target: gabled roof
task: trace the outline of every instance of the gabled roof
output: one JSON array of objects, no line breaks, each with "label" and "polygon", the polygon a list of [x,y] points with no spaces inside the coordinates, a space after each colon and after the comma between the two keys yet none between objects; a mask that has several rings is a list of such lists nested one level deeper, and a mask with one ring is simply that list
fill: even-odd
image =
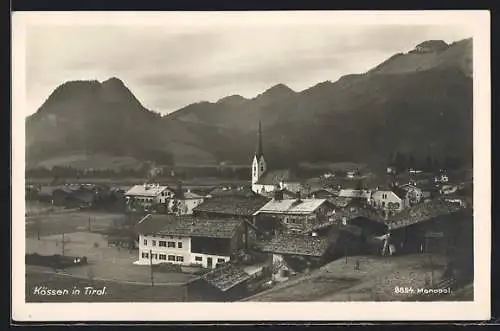
[{"label": "gabled roof", "polygon": [[289,255],[296,255],[320,257],[324,255],[332,242],[332,238],[322,237],[316,237],[304,235],[286,235],[282,234],[274,237],[267,241],[264,241],[256,244],[256,249],[266,253],[271,253]]},{"label": "gabled roof", "polygon": [[200,199],[204,197],[202,196],[197,194],[190,191],[183,193],[183,198],[186,199]]},{"label": "gabled roof", "polygon": [[327,199],[303,199],[299,200],[295,199],[289,199],[277,200],[273,199],[267,203],[254,213],[254,215],[261,213],[270,213],[293,214],[308,214],[312,213],[318,209],[322,205],[326,202],[327,204]]},{"label": "gabled roof", "polygon": [[130,196],[142,196],[155,197],[162,193],[164,191],[168,189],[168,187],[159,185],[150,184],[148,185],[136,185],[129,189],[125,194],[125,195]]},{"label": "gabled roof", "polygon": [[298,182],[298,181],[289,169],[283,169],[281,170],[274,170],[266,171],[262,176],[257,182],[257,184],[262,185],[275,185],[280,183],[281,182]]},{"label": "gabled roof", "polygon": [[193,212],[213,213],[240,216],[251,216],[269,201],[269,198],[257,195],[254,195],[250,197],[246,197],[232,196],[208,198],[204,202],[193,208]]},{"label": "gabled roof", "polygon": [[347,207],[352,200],[352,198],[342,197],[333,197],[326,199],[335,206],[338,207],[342,208]]},{"label": "gabled roof", "polygon": [[339,193],[340,198],[341,197],[354,198],[364,198],[368,196],[369,196],[370,193],[366,190],[360,189],[341,189]]},{"label": "gabled roof", "polygon": [[201,276],[201,279],[205,281],[215,287],[224,292],[229,290],[234,287],[250,279],[250,275],[245,272],[241,267],[233,265],[232,263],[226,263],[220,267],[213,270]]},{"label": "gabled roof", "polygon": [[136,232],[142,234],[153,234],[171,236],[202,237],[217,238],[232,238],[238,227],[242,224],[242,220],[218,219],[203,219],[186,216],[165,215],[153,214],[148,214],[139,221],[135,228]]},{"label": "gabled roof", "polygon": [[346,219],[347,221],[358,218],[362,218],[370,220],[378,223],[385,224],[385,218],[383,213],[377,210],[368,208],[362,208],[358,207],[353,209],[352,212],[350,209],[334,213],[328,216],[328,220],[324,222],[310,226],[304,229],[301,233],[308,233],[322,229],[328,227],[332,225],[341,223],[343,219]]},{"label": "gabled roof", "polygon": [[456,212],[462,209],[459,205],[439,199],[436,199],[431,201],[415,205],[391,217],[387,224],[390,229],[395,229],[426,221],[441,216]]}]

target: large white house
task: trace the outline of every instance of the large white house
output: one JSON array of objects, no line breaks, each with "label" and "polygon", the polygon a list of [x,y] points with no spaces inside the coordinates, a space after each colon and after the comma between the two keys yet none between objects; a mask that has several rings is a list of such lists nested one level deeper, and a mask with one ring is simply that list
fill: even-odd
[{"label": "large white house", "polygon": [[167,186],[162,186],[158,184],[148,184],[146,183],[142,185],[136,185],[129,189],[125,194],[125,198],[129,201],[133,201],[139,205],[143,207],[150,207],[155,204],[161,203],[165,203],[167,199],[174,197],[175,193]]},{"label": "large white house", "polygon": [[385,210],[391,212],[399,212],[406,208],[408,203],[405,196],[401,194],[398,194],[391,190],[377,190],[372,193],[369,202],[372,206],[378,209]]},{"label": "large white house", "polygon": [[166,263],[185,265],[196,265],[206,268],[214,268],[229,261],[232,254],[243,247],[245,239],[243,221],[231,219],[199,219],[188,216],[149,214],[140,220],[136,227],[139,237],[139,254],[138,259],[134,264],[144,265]]}]

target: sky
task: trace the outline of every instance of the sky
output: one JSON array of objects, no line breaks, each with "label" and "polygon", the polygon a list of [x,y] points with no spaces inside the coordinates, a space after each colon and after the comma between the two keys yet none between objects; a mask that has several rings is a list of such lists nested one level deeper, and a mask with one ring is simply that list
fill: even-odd
[{"label": "sky", "polygon": [[409,51],[420,42],[431,39],[441,39],[448,43],[470,37],[469,32],[459,26],[397,25],[338,25],[312,24],[236,24],[230,25],[218,24],[192,25],[188,24],[144,26],[134,25],[51,25],[29,26],[26,31],[26,83],[27,103],[26,116],[35,112],[58,85],[70,80],[105,80],[112,77],[120,78],[146,108],[165,114],[199,101],[214,102],[226,96],[236,94],[251,98],[280,82],[298,92],[326,80],[335,81],[343,75],[366,72],[396,53]]}]

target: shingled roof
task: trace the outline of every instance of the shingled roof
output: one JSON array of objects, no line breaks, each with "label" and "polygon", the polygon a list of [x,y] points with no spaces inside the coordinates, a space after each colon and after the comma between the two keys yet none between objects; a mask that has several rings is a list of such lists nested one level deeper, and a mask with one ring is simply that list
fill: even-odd
[{"label": "shingled roof", "polygon": [[418,204],[391,217],[387,224],[390,229],[395,229],[426,221],[441,216],[456,212],[462,209],[459,205],[439,199],[436,199],[429,202]]},{"label": "shingled roof", "polygon": [[318,208],[326,202],[328,203],[326,199],[303,199],[299,200],[295,199],[284,199],[278,200],[274,199],[263,205],[260,209],[255,212],[255,214],[264,213],[296,214],[310,214],[317,210]]},{"label": "shingled roof", "polygon": [[213,286],[224,292],[250,279],[250,275],[245,272],[241,267],[234,265],[230,263],[226,263],[220,267],[213,270],[201,276],[201,279],[207,282]]},{"label": "shingled roof", "polygon": [[232,238],[238,227],[242,224],[242,220],[226,219],[222,220],[216,219],[201,219],[188,216],[163,215],[153,214],[148,214],[139,221],[135,228],[136,232],[142,234],[152,234],[172,236],[199,237],[222,238]]},{"label": "shingled roof", "polygon": [[310,226],[304,229],[301,233],[308,233],[322,229],[330,226],[333,224],[337,224],[341,223],[344,218],[348,221],[352,219],[358,218],[362,217],[376,222],[384,224],[385,220],[384,215],[379,211],[373,209],[365,208],[358,207],[353,210],[346,210],[337,212],[328,216],[328,220],[324,222]]},{"label": "shingled roof", "polygon": [[256,244],[255,248],[263,252],[270,253],[290,255],[296,255],[320,257],[324,255],[332,242],[332,238],[322,237],[318,237],[299,235],[288,235],[282,234],[274,237],[267,241],[264,241]]},{"label": "shingled roof", "polygon": [[252,215],[269,201],[269,198],[257,195],[253,195],[249,197],[237,196],[214,197],[206,199],[204,202],[193,208],[193,212],[213,213],[248,217]]}]

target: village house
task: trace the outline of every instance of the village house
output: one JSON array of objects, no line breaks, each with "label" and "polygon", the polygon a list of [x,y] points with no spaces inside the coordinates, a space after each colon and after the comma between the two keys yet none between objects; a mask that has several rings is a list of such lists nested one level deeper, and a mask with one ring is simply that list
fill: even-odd
[{"label": "village house", "polygon": [[82,208],[89,207],[95,202],[96,198],[96,191],[91,188],[86,188],[79,185],[62,185],[64,186],[52,187],[45,187],[41,189],[40,194],[43,200],[44,193],[47,197],[47,198],[52,205],[58,206],[62,206],[68,208]]},{"label": "village house", "polygon": [[127,202],[145,208],[150,208],[157,204],[165,204],[167,200],[175,196],[175,192],[167,186],[163,186],[158,184],[150,184],[146,183],[142,185],[136,185],[131,188],[125,193],[125,197]]},{"label": "village house", "polygon": [[386,173],[389,174],[396,174],[397,172],[397,168],[394,166],[388,166],[386,170]]},{"label": "village house", "polygon": [[434,182],[437,183],[448,183],[449,179],[448,175],[446,173],[442,173],[437,176],[434,177]]},{"label": "village house", "polygon": [[330,260],[334,253],[338,233],[334,233],[333,235],[320,237],[288,234],[279,234],[267,240],[257,243],[253,248],[257,250],[272,255],[272,272],[274,281],[284,281],[292,274],[309,270],[320,267]]},{"label": "village house", "polygon": [[207,198],[224,197],[231,197],[235,196],[242,197],[251,197],[256,195],[256,193],[252,191],[250,187],[245,186],[233,187],[229,185],[222,185],[220,186],[215,188],[209,192],[206,196]]},{"label": "village house", "polygon": [[345,188],[340,190],[338,196],[340,197],[357,199],[361,199],[365,200],[370,198],[371,192],[370,190],[360,189]]},{"label": "village house", "polygon": [[402,185],[398,187],[405,192],[406,205],[411,206],[421,202],[426,198],[430,198],[431,194],[430,191],[425,191],[419,187],[415,185],[409,183]]},{"label": "village house", "polygon": [[439,191],[440,194],[445,195],[450,195],[456,193],[458,190],[458,186],[456,185],[446,184],[448,185],[442,185]]},{"label": "village house", "polygon": [[348,170],[346,173],[346,177],[350,179],[352,179],[357,176],[359,175],[359,174],[358,170]]},{"label": "village house", "polygon": [[239,264],[236,264],[231,261],[189,282],[187,286],[188,290],[188,300],[191,301],[227,302],[234,301],[244,298],[254,293],[263,283],[268,282],[271,278],[271,266],[270,262],[260,268],[256,268]]},{"label": "village house", "polygon": [[[434,201],[419,204],[414,206],[399,214],[395,215],[387,222],[390,235],[390,241],[394,246],[397,253],[436,253],[447,254],[447,250],[456,246],[465,245],[466,236],[465,234],[472,230],[472,214],[471,210],[459,204],[455,204],[439,199],[432,200]],[[464,227],[469,227],[469,230],[463,230]],[[462,232],[462,237],[456,236]]]},{"label": "village house", "polygon": [[278,232],[282,231],[286,232],[295,233],[301,232],[304,228],[323,221],[327,218],[328,214],[332,212],[334,208],[326,199],[301,199],[300,196],[295,199],[283,199],[279,191],[275,193],[275,197],[254,213],[254,224],[259,228],[265,231],[271,232]]},{"label": "village house", "polygon": [[308,196],[311,198],[316,199],[329,199],[338,196],[338,192],[332,189],[326,188],[320,188],[310,192]]},{"label": "village house", "polygon": [[301,187],[301,183],[300,182],[289,169],[275,170],[270,170],[264,157],[262,142],[262,133],[261,124],[259,120],[258,142],[257,149],[252,162],[252,174],[251,179],[252,187],[252,191],[258,194],[272,192],[277,186],[281,189],[288,189],[294,192],[298,191]]},{"label": "village house", "polygon": [[253,214],[268,202],[271,199],[252,193],[252,196],[240,196],[236,195],[232,196],[223,196],[204,199],[204,202],[193,208],[193,213],[196,217],[215,218],[242,218],[252,222]]},{"label": "village house", "polygon": [[199,195],[189,190],[186,192],[178,193],[173,197],[167,198],[166,203],[167,212],[172,213],[178,215],[189,215],[193,214],[193,209],[199,205],[205,200],[204,196]]},{"label": "village house", "polygon": [[368,201],[369,204],[375,208],[380,209],[386,211],[390,213],[399,212],[407,207],[407,202],[405,194],[402,192],[394,190],[379,190],[372,192]]},{"label": "village house", "polygon": [[246,235],[244,231],[243,220],[219,219],[199,219],[189,216],[148,214],[140,220],[136,227],[136,231],[139,236],[139,257],[135,264],[153,264],[168,263],[189,266],[193,265],[211,269],[230,261],[232,255],[245,247]]}]

